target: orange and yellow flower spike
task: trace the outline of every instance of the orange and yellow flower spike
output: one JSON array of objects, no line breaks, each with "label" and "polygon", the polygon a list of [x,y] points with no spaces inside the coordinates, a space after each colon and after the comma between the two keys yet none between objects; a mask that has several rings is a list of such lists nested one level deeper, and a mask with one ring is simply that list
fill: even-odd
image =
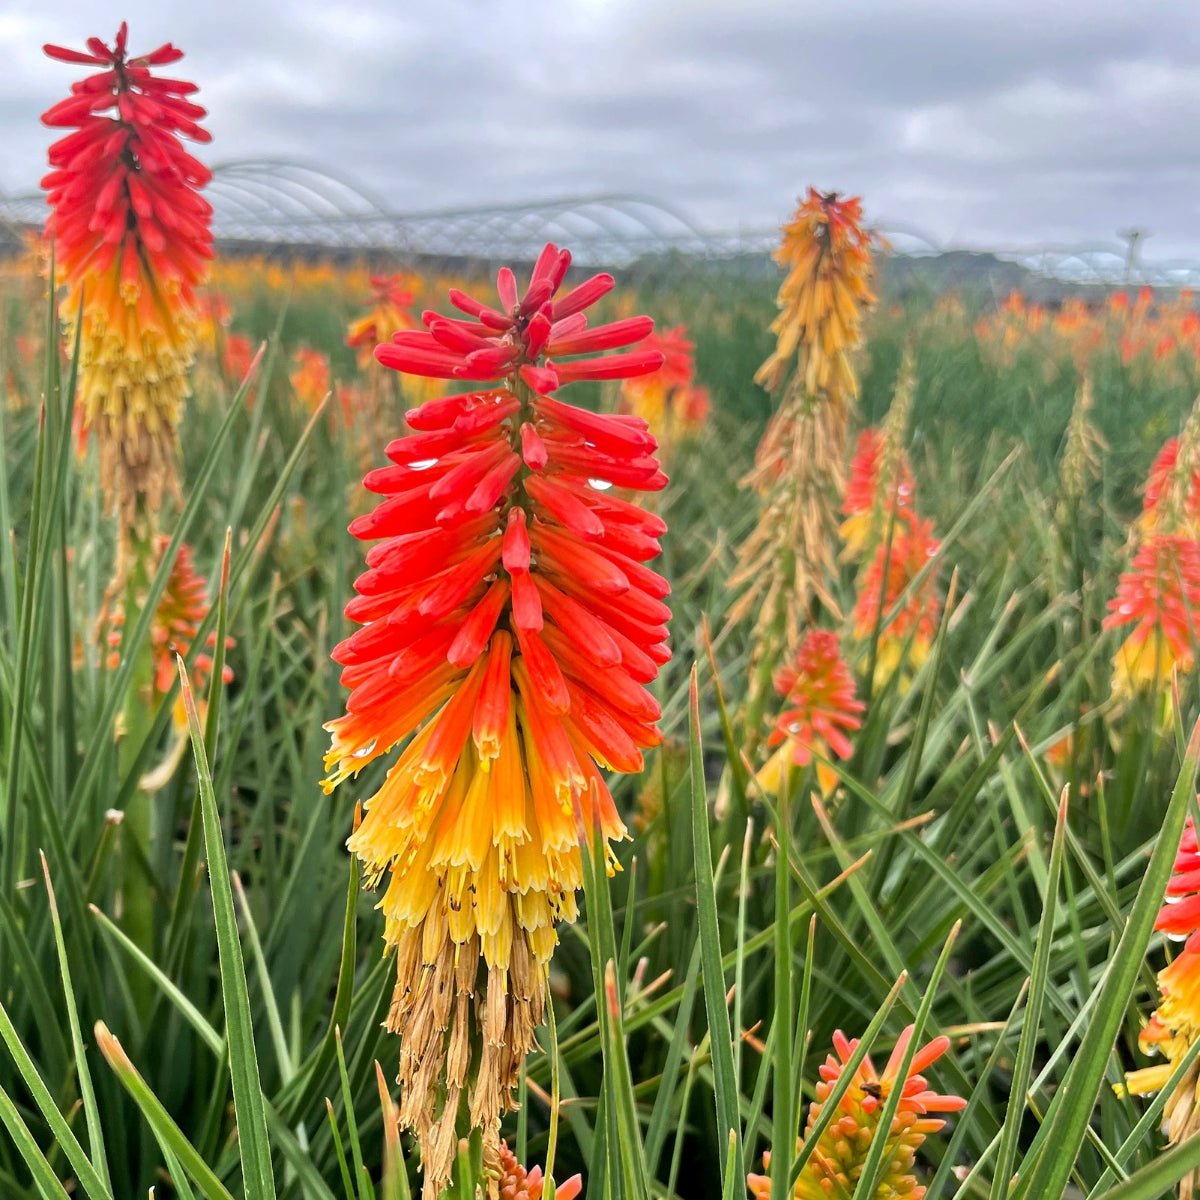
[{"label": "orange and yellow flower spike", "polygon": [[858,563],[870,557],[881,540],[885,540],[893,526],[910,526],[915,519],[916,485],[906,449],[916,384],[914,361],[911,351],[906,351],[901,363],[891,404],[882,425],[865,429],[858,435],[841,506],[843,520],[838,531],[844,544],[841,559]]},{"label": "orange and yellow flower spike", "polygon": [[1200,542],[1185,533],[1154,532],[1144,539],[1120,580],[1102,627],[1106,629],[1131,627],[1114,658],[1113,693],[1124,698],[1155,689],[1165,698],[1169,693],[1169,684],[1174,670],[1190,671],[1195,663],[1195,651],[1200,632]]},{"label": "orange and yellow flower spike", "polygon": [[[775,677],[775,687],[787,705],[777,718],[767,745],[776,748],[756,777],[760,785],[772,795],[780,795],[786,773],[792,765],[804,768],[814,762],[814,752],[826,758],[849,759],[854,749],[848,734],[859,729],[865,705],[857,699],[854,681],[841,654],[838,636],[827,630],[815,629],[808,633],[797,654],[795,664],[781,669]],[[836,785],[837,775],[827,764],[818,761],[816,768],[820,790],[827,796]]]},{"label": "orange and yellow flower spike", "polygon": [[871,234],[862,227],[861,199],[810,189],[784,232],[775,259],[787,273],[776,299],[780,312],[771,328],[777,335],[777,345],[754,378],[770,392],[781,388],[798,356],[804,390],[808,395],[852,399],[857,396],[857,378],[848,355],[860,344],[862,312],[876,301],[871,285]]},{"label": "orange and yellow flower spike", "polygon": [[778,344],[754,378],[767,389],[783,393],[781,403],[769,422],[743,486],[763,498],[759,521],[741,547],[729,587],[742,593],[730,613],[733,620],[756,613],[745,736],[751,750],[758,738],[773,669],[797,647],[804,630],[816,622],[818,608],[840,618],[832,584],[836,574],[837,505],[844,489],[847,439],[858,386],[851,355],[861,341],[862,315],[875,299],[870,286],[872,236],[863,226],[860,200],[810,189],[784,233],[776,259],[788,271],[778,294],[779,313],[772,326]]},{"label": "orange and yellow flower spike", "polygon": [[[882,1072],[877,1071],[869,1056],[864,1058],[840,1100],[836,1115],[824,1130],[792,1189],[793,1200],[829,1200],[833,1197],[854,1195],[888,1098],[899,1087],[903,1093],[888,1133],[882,1172],[869,1200],[920,1200],[926,1193],[913,1171],[917,1152],[927,1137],[940,1131],[945,1123],[937,1114],[958,1112],[967,1105],[961,1097],[939,1094],[930,1088],[922,1073],[946,1052],[950,1044],[947,1037],[937,1037],[915,1053],[907,1076],[900,1079],[899,1070],[912,1038],[913,1026],[905,1028]],[[811,1134],[859,1043],[838,1031],[834,1035],[834,1052],[820,1068],[815,1102],[810,1106],[807,1127]],[[769,1200],[772,1185],[768,1175],[750,1174],[747,1180],[753,1200]],[[771,1153],[763,1155],[764,1169],[769,1170]]]},{"label": "orange and yellow flower spike", "polygon": [[418,324],[410,313],[414,302],[414,294],[409,280],[404,275],[372,275],[369,280],[372,293],[367,312],[350,323],[345,345],[358,350],[359,365],[365,368],[371,365],[375,346],[389,339],[395,332],[416,328]]},{"label": "orange and yellow flower spike", "polygon": [[[210,608],[206,580],[195,568],[191,547],[185,542],[179,548],[154,614],[150,630],[152,669],[151,677],[155,703],[171,693],[178,679],[175,655],[187,655]],[[126,618],[124,603],[117,601],[106,620],[108,653],[105,664],[112,670],[120,664]],[[204,694],[214,665],[211,655],[202,652],[194,659],[192,681],[197,694]],[[170,542],[166,535],[156,535],[152,545],[153,559],[148,565],[148,574],[152,577],[157,571]],[[176,726],[181,729],[186,728],[186,718],[181,703],[175,710]],[[223,682],[228,683],[234,678],[231,669],[225,665],[222,674]],[[227,639],[226,646],[233,646],[233,639]],[[209,644],[213,644],[216,635],[210,635]]]},{"label": "orange and yellow flower spike", "polygon": [[197,124],[206,111],[189,99],[196,85],[156,75],[154,68],[177,62],[183,53],[169,43],[138,57],[127,52],[127,26],[122,22],[112,47],[93,37],[82,52],[48,44],[46,54],[61,61],[97,68],[95,73],[72,85],[72,95],[42,114],[45,125],[73,130],[49,148],[50,171],[41,182],[52,210],[45,232],[54,240],[57,265],[67,286],[61,310],[72,343],[77,319],[82,319],[78,393],[86,429],[96,431],[100,446],[102,479],[125,532],[148,522],[166,495],[177,490],[177,431],[186,397],[197,328],[196,288],[204,279],[212,252],[211,207],[199,192],[211,173],[182,147],[181,137],[207,143],[210,135]]},{"label": "orange and yellow flower spike", "polygon": [[[1126,1088],[1134,1095],[1149,1095],[1162,1090],[1200,1035],[1200,848],[1192,818],[1188,817],[1171,878],[1154,928],[1171,938],[1184,941],[1180,953],[1157,974],[1161,999],[1139,1038],[1139,1046],[1145,1054],[1162,1054],[1164,1063],[1126,1073]],[[1194,1062],[1165,1103],[1162,1126],[1171,1144],[1176,1144],[1200,1132],[1200,1066]],[[1200,1174],[1193,1170],[1179,1182],[1179,1200],[1194,1200],[1200,1191]]]},{"label": "orange and yellow flower spike", "polygon": [[331,366],[328,356],[309,346],[300,346],[294,351],[289,381],[295,395],[306,412],[314,412],[331,391]]},{"label": "orange and yellow flower spike", "polygon": [[497,274],[498,306],[450,289],[456,316],[425,312],[425,331],[401,331],[375,351],[381,364],[421,377],[474,383],[477,390],[430,400],[406,415],[411,431],[386,446],[392,465],[369,472],[363,484],[384,499],[349,528],[356,537],[374,542],[346,613],[362,626],[333,651],[349,694],[346,714],[330,723],[327,791],[408,739],[349,841],[372,885],[383,881],[384,941],[395,951],[397,980],[387,1026],[400,1035],[400,1116],[420,1142],[427,1198],[433,1200],[449,1178],[458,1142],[460,1102],[492,1150],[544,1007],[546,970],[561,922],[575,919],[585,846],[626,836],[600,769],[637,772],[645,749],[658,743],[659,706],[646,688],[667,658],[668,584],[645,564],[657,555],[664,522],[616,492],[658,490],[666,484],[645,422],[631,415],[597,415],[551,395],[572,380],[618,380],[659,369],[662,353],[634,348],[653,328],[646,316],[590,327],[584,311],[613,287],[612,276],[598,274],[561,294],[571,255],[548,244],[522,293],[507,267]]},{"label": "orange and yellow flower spike", "polygon": [[853,615],[853,635],[860,644],[869,643],[878,628],[873,689],[878,691],[900,670],[902,681],[911,677],[927,659],[936,633],[941,602],[935,570],[929,570],[898,611],[891,612],[902,596],[939,552],[940,544],[933,531],[932,523],[914,515],[911,520],[896,522],[890,539],[878,542],[873,558],[861,581]]},{"label": "orange and yellow flower spike", "polygon": [[694,381],[694,343],[689,340],[684,325],[650,334],[644,345],[648,348],[660,350],[664,357],[664,366],[653,374],[622,381],[619,396],[621,410],[632,413],[646,421],[665,448],[699,432],[706,422],[710,409],[709,392]]}]

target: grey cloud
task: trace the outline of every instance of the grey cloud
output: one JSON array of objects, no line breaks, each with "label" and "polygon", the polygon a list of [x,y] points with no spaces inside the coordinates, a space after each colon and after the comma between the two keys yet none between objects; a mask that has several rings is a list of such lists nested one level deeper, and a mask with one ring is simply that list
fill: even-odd
[{"label": "grey cloud", "polygon": [[[1200,256],[1200,146],[1193,132],[1200,99],[1200,13],[1192,0],[1164,0],[1132,6],[1121,0],[846,0],[838,5],[759,0],[577,0],[551,5],[524,0],[487,4],[465,0],[433,6],[295,0],[285,9],[261,0],[218,0],[173,11],[153,0],[132,0],[126,7],[136,47],[172,39],[189,53],[181,67],[200,83],[214,138],[210,159],[298,157],[360,181],[403,211],[609,190],[654,194],[714,229],[777,225],[807,182],[863,193],[867,214],[924,229],[939,240],[981,245],[1112,240],[1118,228],[1137,224],[1153,231],[1149,253]],[[36,117],[70,85],[71,68],[41,58],[41,41],[79,44],[92,32],[108,37],[117,22],[83,0],[61,0],[40,16],[0,0],[0,47],[10,68],[0,83],[0,119],[6,136],[0,186],[21,191],[37,185],[49,136]]]}]

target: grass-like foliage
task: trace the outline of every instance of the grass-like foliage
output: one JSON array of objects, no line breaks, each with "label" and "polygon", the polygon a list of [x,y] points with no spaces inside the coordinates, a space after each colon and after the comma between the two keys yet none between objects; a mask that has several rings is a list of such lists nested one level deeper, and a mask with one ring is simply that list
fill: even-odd
[{"label": "grass-like foliage", "polygon": [[[620,873],[587,862],[584,917],[563,929],[548,981],[553,1008],[520,1085],[522,1107],[503,1130],[517,1160],[608,1199],[743,1197],[768,1148],[771,1200],[788,1196],[853,1082],[847,1068],[811,1125],[808,1111],[836,1029],[857,1040],[854,1063],[886,1061],[906,1026],[916,1026],[906,1054],[944,1035],[950,1047],[924,1071],[933,1090],[968,1101],[922,1148],[914,1169],[929,1198],[1153,1200],[1200,1163],[1200,1147],[1188,1140],[1165,1153],[1159,1127],[1165,1098],[1132,1099],[1113,1086],[1144,1061],[1136,1037],[1155,1003],[1162,952],[1151,929],[1196,789],[1196,682],[1118,706],[1110,697],[1116,635],[1101,628],[1149,464],[1192,406],[1196,363],[1097,348],[1090,364],[1096,423],[1108,446],[1081,496],[1064,505],[1058,466],[1080,376],[1075,360],[1051,341],[1002,350],[968,316],[916,299],[873,316],[860,362],[864,421],[883,418],[906,345],[916,370],[908,453],[925,511],[942,535],[933,569],[947,598],[930,652],[912,680],[868,688],[873,645],[851,657],[866,708],[853,750],[822,797],[815,763],[766,796],[743,750],[749,623],[729,621],[728,575],[757,514],[755,494],[739,489],[771,404],[751,380],[770,345],[771,284],[663,269],[640,278],[639,306],[664,327],[686,321],[712,407],[705,429],[671,447],[669,488],[652,502],[670,527],[660,568],[673,584],[672,658],[657,682],[665,744],[613,789],[633,839],[619,846]],[[383,1031],[394,971],[381,952],[379,916],[344,845],[356,815],[348,790],[322,795],[323,724],[342,710],[331,649],[347,632],[341,612],[360,558],[345,526],[368,505],[357,481],[403,427],[404,396],[341,345],[360,279],[332,269],[297,271],[291,281],[232,264],[219,279],[233,315],[198,361],[182,433],[183,501],[162,524],[173,539],[138,611],[128,611],[116,666],[96,635],[116,552],[94,458],[74,434],[76,361],[31,273],[10,269],[0,284],[0,441],[0,1200],[36,1197],[328,1200],[410,1197],[421,1181],[395,1110],[396,1039]],[[211,586],[211,605],[165,697],[131,723],[126,703],[177,546],[186,542]],[[334,386],[375,387],[371,405],[305,410],[287,378],[300,343],[331,355]],[[882,1197],[890,1149],[877,1138],[848,1200]],[[222,342],[235,335],[266,346],[244,383],[221,367]],[[136,838],[123,818],[158,767],[147,822]],[[850,569],[837,584],[843,612],[854,610]],[[368,796],[383,773],[373,764],[354,793]],[[461,1179],[471,1178],[477,1145],[463,1144]],[[196,656],[216,655],[195,693]],[[885,1128],[901,1098],[882,1095]]]}]

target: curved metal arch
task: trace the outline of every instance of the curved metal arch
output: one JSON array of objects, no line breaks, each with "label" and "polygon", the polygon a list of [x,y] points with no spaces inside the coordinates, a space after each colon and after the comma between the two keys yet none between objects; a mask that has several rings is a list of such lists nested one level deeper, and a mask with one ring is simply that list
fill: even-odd
[{"label": "curved metal arch", "polygon": [[[778,243],[779,228],[705,231],[672,206],[642,194],[619,192],[549,198],[527,203],[462,206],[402,213],[368,188],[312,162],[265,158],[218,163],[213,169],[214,232],[219,240],[383,252],[407,259],[423,256],[482,262],[530,259],[547,239],[569,245],[580,263],[625,265],[642,256],[672,251],[713,259],[769,252]],[[995,247],[948,246],[905,223],[881,222],[878,228],[902,254],[921,257],[953,250],[983,252],[1065,282],[1116,285],[1146,283],[1180,286],[1200,284],[1200,265],[1182,260],[1128,262],[1128,247],[1115,243]],[[42,193],[0,194],[0,224],[15,230],[41,226],[46,210]]]},{"label": "curved metal arch", "polygon": [[369,214],[381,216],[393,216],[386,201],[359,183],[337,174],[320,165],[300,160],[255,159],[220,162],[212,168],[213,179],[236,177],[258,179],[268,186],[278,186],[284,182],[290,184],[294,194],[306,192],[324,202],[332,210],[348,217]]}]

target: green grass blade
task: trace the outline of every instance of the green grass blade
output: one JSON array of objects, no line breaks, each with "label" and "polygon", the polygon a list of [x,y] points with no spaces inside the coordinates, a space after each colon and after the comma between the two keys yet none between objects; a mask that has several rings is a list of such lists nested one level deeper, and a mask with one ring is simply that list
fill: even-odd
[{"label": "green grass blade", "polygon": [[1033,1163],[1024,1165],[1012,1194],[1014,1200],[1028,1200],[1063,1193],[1103,1082],[1109,1058],[1135,984],[1179,845],[1187,810],[1194,796],[1200,745],[1200,724],[1193,731],[1176,785],[1162,824],[1162,828],[1122,935],[1100,986],[1095,1019],[1089,1025],[1063,1081],[1050,1106],[1043,1127],[1043,1149]]},{"label": "green grass blade", "polygon": [[112,1185],[105,1152],[104,1135],[92,1080],[83,1043],[81,1027],[57,903],[46,858],[42,853],[41,861],[47,894],[62,985],[81,1100],[84,1109],[92,1167],[106,1191],[111,1191]]},{"label": "green grass blade", "polygon": [[1102,1194],[1099,1200],[1158,1200],[1181,1179],[1190,1172],[1200,1169],[1200,1133],[1163,1152],[1151,1163],[1136,1172],[1127,1179]]},{"label": "green grass blade", "polygon": [[168,1146],[207,1200],[234,1200],[232,1195],[211,1168],[207,1165],[137,1070],[119,1042],[102,1022],[98,1022],[95,1029],[96,1043],[107,1062],[138,1107],[157,1139]]},{"label": "green grass blade", "polygon": [[722,1177],[728,1170],[727,1156],[732,1153],[736,1158],[735,1171],[738,1178],[746,1177],[740,1119],[738,1082],[735,1076],[729,1011],[726,1002],[726,984],[721,952],[717,897],[713,880],[713,862],[701,740],[697,676],[693,667],[690,683],[689,753],[690,757],[690,800],[702,978],[712,1049],[717,1126],[720,1143]]},{"label": "green grass blade", "polygon": [[219,1058],[225,1055],[225,1040],[187,996],[129,936],[98,908],[93,905],[90,910],[99,923],[104,934],[117,946],[127,953],[132,960],[151,980],[194,1030],[207,1047]]},{"label": "green grass blade", "polygon": [[45,1200],[69,1200],[68,1194],[36,1142],[8,1093],[0,1086],[0,1121],[7,1130],[18,1152],[27,1165],[39,1194]]},{"label": "green grass blade", "polygon": [[56,1143],[64,1152],[87,1196],[97,1200],[113,1200],[109,1184],[100,1176],[54,1101],[50,1092],[21,1041],[5,1007],[0,1002],[0,1036],[44,1119],[54,1135]]},{"label": "green grass blade", "polygon": [[1065,789],[1059,808],[1044,899],[1043,915],[1038,929],[1027,1001],[1012,1077],[1012,1083],[988,1200],[1002,1200],[1009,1187],[1018,1149],[1018,1141],[1035,1054],[1041,1032],[1042,1013],[1048,978],[1064,853],[1065,836],[1067,828],[1067,794]]},{"label": "green grass blade", "polygon": [[204,744],[204,737],[183,660],[177,656],[181,687],[196,764],[204,826],[205,844],[214,914],[235,1114],[238,1127],[242,1170],[247,1200],[275,1200],[275,1191],[267,1129],[266,1108],[260,1082],[248,990],[220,819]]}]

